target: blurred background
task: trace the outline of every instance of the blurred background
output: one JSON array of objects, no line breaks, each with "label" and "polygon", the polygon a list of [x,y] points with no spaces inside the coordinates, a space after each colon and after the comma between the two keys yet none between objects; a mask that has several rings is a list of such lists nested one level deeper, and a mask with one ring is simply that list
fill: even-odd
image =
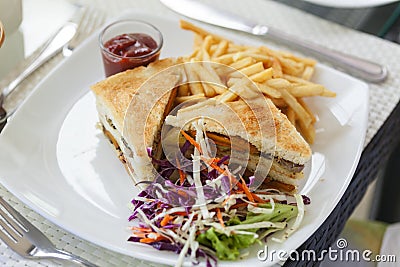
[{"label": "blurred background", "polygon": [[[360,7],[371,1],[337,1],[319,0],[310,1],[326,4],[324,5],[311,3],[305,1],[283,0],[278,0],[276,1],[308,12],[320,17],[357,30],[378,36],[385,39],[398,43],[400,43],[400,18],[400,5],[398,1],[387,4],[375,6]],[[328,6],[328,4],[336,5],[340,5],[341,2],[349,4],[353,3],[354,8]],[[378,4],[382,2],[384,3],[387,1],[377,1],[379,0],[373,2]]]},{"label": "blurred background", "polygon": [[[377,5],[359,6],[371,2],[378,4],[388,2],[386,1],[346,1],[312,0],[308,1],[276,0],[279,2],[303,10],[320,17],[354,29],[380,37],[396,43],[400,43],[400,1],[395,1],[387,4]],[[395,149],[388,162],[385,168],[382,169],[375,182],[371,185],[364,198],[353,214],[352,218],[364,220],[375,220],[389,223],[400,222],[400,193],[397,191],[400,186],[400,146]],[[353,8],[346,7],[346,5],[353,5]],[[342,3],[344,7],[336,7]]]}]

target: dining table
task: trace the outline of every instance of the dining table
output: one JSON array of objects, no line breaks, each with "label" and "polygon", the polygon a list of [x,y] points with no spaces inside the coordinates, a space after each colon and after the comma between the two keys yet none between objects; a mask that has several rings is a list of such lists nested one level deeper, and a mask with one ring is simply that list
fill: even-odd
[{"label": "dining table", "polygon": [[[201,1],[279,29],[329,48],[345,52],[386,66],[389,72],[388,79],[379,83],[369,83],[368,122],[362,154],[352,179],[345,192],[332,212],[319,228],[296,250],[300,251],[313,249],[318,255],[336,241],[350,216],[363,197],[368,187],[376,178],[379,171],[385,164],[392,150],[400,140],[400,45],[375,36],[351,29],[278,2],[267,0],[242,1],[238,0],[201,0]],[[35,25],[49,31],[46,27],[56,27],[71,18],[76,10],[83,7],[104,14],[107,19],[118,16],[123,12],[134,9],[165,17],[179,18],[179,16],[156,0],[120,0],[116,1],[98,0],[23,0],[24,10],[20,33],[23,37],[15,41],[25,43],[24,51],[7,71],[0,79],[0,88],[4,88],[12,80],[26,67],[43,44],[46,36],[32,34],[29,25]],[[41,216],[10,193],[4,186],[0,185],[0,195],[43,232],[58,247],[80,256],[100,266],[164,266],[160,264],[135,258],[112,251],[88,241],[64,229]],[[22,83],[12,97],[10,104],[19,102],[26,98],[39,82],[59,64],[66,60],[61,54],[54,57]],[[6,266],[57,266],[60,262],[48,260],[30,260],[22,258],[0,241],[0,264]],[[78,30],[83,40],[103,25],[80,25]],[[295,261],[287,260],[284,266],[316,266],[320,263],[304,260]],[[46,13],[58,23],[46,21]],[[274,43],[277,48],[288,49],[278,43]],[[327,62],[322,61],[323,65],[334,66]],[[1,61],[0,64],[8,64]]]}]

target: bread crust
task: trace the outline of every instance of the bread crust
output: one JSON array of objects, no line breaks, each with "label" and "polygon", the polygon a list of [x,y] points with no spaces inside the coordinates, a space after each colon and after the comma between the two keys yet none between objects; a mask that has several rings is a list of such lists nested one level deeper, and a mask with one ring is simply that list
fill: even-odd
[{"label": "bread crust", "polygon": [[[168,68],[181,62],[181,59],[168,58],[154,62],[145,67],[140,67],[111,76],[106,79],[95,84],[91,88],[96,98],[96,104],[100,120],[113,135],[124,154],[128,171],[135,183],[145,180],[150,180],[154,178],[150,161],[145,148],[152,147],[159,135],[160,128],[164,121],[165,117],[165,110],[168,109],[169,103],[174,100],[174,89],[179,77],[164,73],[163,78],[147,87],[143,88],[144,84],[148,86],[147,81],[157,74]],[[124,124],[126,116],[128,116],[128,120],[133,117],[139,117],[144,118],[141,132],[137,130],[138,125]],[[151,98],[158,93],[156,92],[166,87],[169,89],[158,98]],[[137,144],[138,140],[142,140],[139,148]],[[109,128],[108,121],[112,123],[113,127]]]}]

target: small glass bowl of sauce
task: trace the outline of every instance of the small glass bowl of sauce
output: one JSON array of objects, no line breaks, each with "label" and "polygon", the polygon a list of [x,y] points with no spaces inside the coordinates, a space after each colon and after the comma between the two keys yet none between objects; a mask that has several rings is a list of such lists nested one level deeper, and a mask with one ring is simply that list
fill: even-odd
[{"label": "small glass bowl of sauce", "polygon": [[161,32],[154,26],[146,22],[135,20],[129,20],[127,19],[114,22],[103,29],[100,34],[99,39],[105,73],[107,77],[126,70],[135,68],[139,66],[146,66],[150,63],[158,59],[163,43],[163,38]]}]

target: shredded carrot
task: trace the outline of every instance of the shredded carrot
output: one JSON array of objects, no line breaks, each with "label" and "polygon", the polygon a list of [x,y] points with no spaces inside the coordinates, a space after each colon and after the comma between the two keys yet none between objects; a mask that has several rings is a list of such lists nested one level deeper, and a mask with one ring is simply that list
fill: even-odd
[{"label": "shredded carrot", "polygon": [[230,186],[230,192],[233,192],[233,189],[236,184],[238,184],[238,180],[229,172],[227,172],[229,178]]},{"label": "shredded carrot", "polygon": [[182,169],[181,171],[181,166],[177,157],[176,160],[177,165],[180,178],[180,185],[183,185],[185,181],[186,177],[185,171],[184,173]]},{"label": "shredded carrot", "polygon": [[168,214],[166,214],[164,218],[161,220],[160,225],[163,226],[167,225],[173,218],[174,220],[174,217]]},{"label": "shredded carrot", "polygon": [[261,203],[266,203],[268,202],[258,196],[254,193],[251,193],[251,194],[256,202]]},{"label": "shredded carrot", "polygon": [[217,217],[219,221],[223,228],[224,226],[225,228],[225,225],[223,219],[222,214],[220,210],[220,208],[216,208],[217,213]]},{"label": "shredded carrot", "polygon": [[146,238],[147,233],[133,233],[132,236],[135,237],[142,238]]},{"label": "shredded carrot", "polygon": [[186,175],[181,169],[177,170],[179,171],[180,179],[180,185],[183,185],[185,181],[186,177]]},{"label": "shredded carrot", "polygon": [[225,206],[228,201],[229,201],[230,197],[229,195],[221,204],[223,205],[221,206]]},{"label": "shredded carrot", "polygon": [[220,167],[217,165],[213,163],[211,163],[210,166],[215,169],[222,174],[225,173],[225,170],[224,170]]},{"label": "shredded carrot", "polygon": [[187,192],[186,192],[183,190],[178,189],[176,192],[178,193],[176,194],[182,195],[180,196],[187,197],[188,196]]},{"label": "shredded carrot", "polygon": [[198,150],[202,155],[202,151],[200,146],[192,137],[182,130],[181,129],[181,134],[194,146],[198,149]]},{"label": "shredded carrot", "polygon": [[201,157],[201,161],[202,160],[206,163],[211,167],[216,170],[220,173],[222,174],[225,173],[225,170],[224,170],[220,167],[213,162],[215,162],[215,158],[209,159],[207,159],[203,157]]},{"label": "shredded carrot", "polygon": [[242,182],[242,184],[238,183],[238,187],[243,190],[249,200],[254,203],[255,202],[253,196],[250,191],[245,182],[243,178],[240,175],[240,178]]},{"label": "shredded carrot", "polygon": [[213,164],[215,164],[221,159],[217,157],[215,158],[211,158],[212,161],[210,162]]},{"label": "shredded carrot", "polygon": [[163,236],[157,233],[154,233],[156,236],[155,240],[154,238],[143,238],[138,241],[141,243],[151,243],[156,242],[167,239]]},{"label": "shredded carrot", "polygon": [[154,231],[150,228],[137,227],[133,226],[135,227],[131,227],[131,230],[141,232],[152,232]]}]

